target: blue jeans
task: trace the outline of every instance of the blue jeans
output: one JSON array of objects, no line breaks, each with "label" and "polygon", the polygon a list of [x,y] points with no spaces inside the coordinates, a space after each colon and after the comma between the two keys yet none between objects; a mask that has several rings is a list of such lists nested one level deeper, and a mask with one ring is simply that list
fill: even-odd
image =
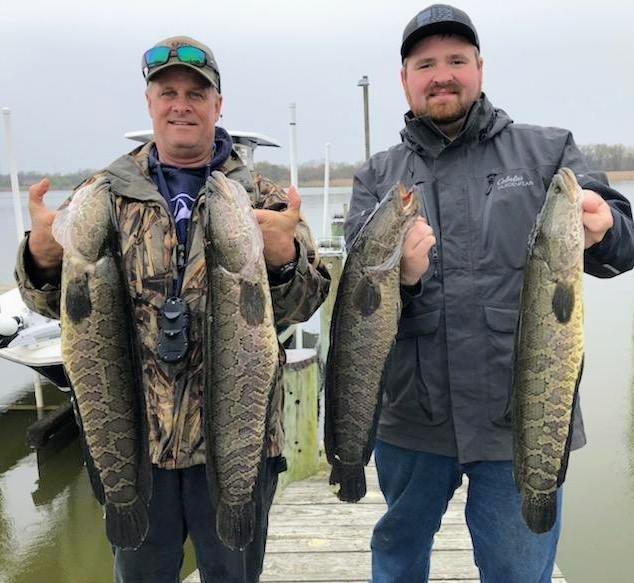
[{"label": "blue jeans", "polygon": [[465,514],[473,545],[475,562],[479,570],[481,583],[550,583],[561,524],[561,488],[558,493],[558,518],[552,530],[543,534],[533,534],[525,524],[521,514],[521,499],[514,484],[511,461],[487,461],[459,464],[455,458],[404,449],[376,440],[375,457],[380,486],[388,506],[387,511],[375,526],[371,542],[372,554],[372,583],[427,583],[434,535],[439,530],[442,517],[455,490],[461,485],[463,473],[469,480]]},{"label": "blue jeans", "polygon": [[183,561],[183,545],[188,534],[192,540],[202,583],[258,583],[262,568],[268,524],[268,514],[273,499],[283,458],[269,458],[263,465],[256,491],[256,515],[254,539],[243,551],[231,551],[220,542],[216,533],[215,509],[212,505],[208,491],[204,465],[178,470],[164,470],[153,465],[153,486],[149,509],[150,525],[147,538],[138,550],[124,550],[114,547],[114,583],[180,583],[180,571]]}]

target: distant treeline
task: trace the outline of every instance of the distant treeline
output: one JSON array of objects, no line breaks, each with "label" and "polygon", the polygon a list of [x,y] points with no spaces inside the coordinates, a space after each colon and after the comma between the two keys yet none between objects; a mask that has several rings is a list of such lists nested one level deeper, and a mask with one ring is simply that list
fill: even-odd
[{"label": "distant treeline", "polygon": [[621,144],[614,145],[598,144],[582,145],[580,149],[586,158],[591,169],[595,170],[610,171],[617,171],[634,170],[634,147],[628,147]]},{"label": "distant treeline", "polygon": [[[591,169],[609,172],[613,171],[634,170],[634,148],[622,145],[593,144],[579,146],[585,156]],[[95,171],[84,169],[74,173],[64,174],[48,174],[40,172],[18,172],[18,178],[21,188],[27,187],[46,176],[51,182],[51,190],[70,190]],[[324,161],[309,161],[298,165],[298,179],[300,185],[323,183],[324,175]],[[290,175],[289,166],[260,161],[255,164],[256,171],[274,181],[285,185],[289,183]],[[351,163],[333,163],[330,166],[329,174],[331,181],[349,181],[363,162]],[[10,190],[10,179],[9,175],[0,174],[0,190]]]},{"label": "distant treeline", "polygon": [[[94,172],[95,170],[83,169],[76,172],[67,174],[49,174],[41,172],[32,171],[26,172],[18,172],[18,181],[21,189],[24,189],[45,177],[49,179],[51,184],[51,190],[71,190]],[[10,176],[6,174],[0,174],[0,190],[9,190],[11,187],[10,180]]]}]

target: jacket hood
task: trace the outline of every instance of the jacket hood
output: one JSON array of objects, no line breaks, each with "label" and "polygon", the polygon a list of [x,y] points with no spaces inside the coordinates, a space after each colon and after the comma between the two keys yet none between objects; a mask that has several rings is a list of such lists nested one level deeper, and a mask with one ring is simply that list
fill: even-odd
[{"label": "jacket hood", "polygon": [[[149,141],[117,159],[106,169],[114,190],[118,192],[126,192],[126,196],[140,200],[163,199],[151,177],[150,169],[152,153],[155,146],[154,141]],[[222,127],[216,127],[215,146],[214,158],[211,163],[213,169],[219,169],[225,174],[229,174],[246,167],[233,147],[233,143],[228,133]],[[237,177],[230,176],[239,180],[241,172],[237,172]]]},{"label": "jacket hood", "polygon": [[482,142],[497,134],[504,128],[513,122],[506,112],[493,106],[483,92],[480,97],[472,106],[460,132],[453,141],[449,139],[427,117],[416,117],[410,110],[404,115],[405,127],[401,132],[401,137],[404,144],[417,153],[426,153],[436,158],[444,148],[453,143],[458,144],[472,142]]}]

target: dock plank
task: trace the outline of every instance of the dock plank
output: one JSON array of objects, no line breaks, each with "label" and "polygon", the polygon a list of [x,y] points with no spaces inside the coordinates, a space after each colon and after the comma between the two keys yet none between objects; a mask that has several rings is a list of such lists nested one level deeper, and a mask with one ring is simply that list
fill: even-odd
[{"label": "dock plank", "polygon": [[[371,555],[369,545],[373,526],[385,511],[385,503],[379,489],[375,468],[371,462],[366,471],[368,492],[365,498],[357,504],[340,503],[328,486],[328,473],[323,469],[315,475],[287,486],[281,495],[276,498],[270,513],[267,549],[260,583],[367,583],[370,576]],[[478,572],[473,560],[472,544],[464,518],[464,507],[467,487],[463,485],[455,494],[443,519],[441,528],[436,537],[431,559],[430,582],[457,583],[475,583],[479,581]],[[556,566],[551,583],[566,583],[561,571]],[[183,583],[201,583],[196,571]]]}]

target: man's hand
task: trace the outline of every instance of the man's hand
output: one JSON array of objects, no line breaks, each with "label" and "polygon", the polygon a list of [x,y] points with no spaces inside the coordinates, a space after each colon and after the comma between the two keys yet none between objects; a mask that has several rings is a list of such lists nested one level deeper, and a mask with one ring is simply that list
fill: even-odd
[{"label": "man's hand", "polygon": [[584,189],[582,191],[583,195],[582,208],[583,212],[582,217],[585,235],[585,249],[599,242],[604,238],[605,234],[613,225],[613,218],[610,207],[604,199],[595,191]]},{"label": "man's hand", "polygon": [[31,231],[28,242],[28,247],[38,278],[45,280],[55,276],[59,271],[62,261],[63,249],[53,237],[51,227],[57,211],[49,209],[44,203],[43,199],[50,186],[49,180],[45,178],[29,188],[28,203],[28,209],[31,220]]},{"label": "man's hand", "polygon": [[273,270],[285,264],[296,260],[295,233],[296,227],[299,221],[299,210],[302,202],[295,187],[291,186],[288,191],[288,199],[286,211],[278,211],[263,209],[254,209],[263,236],[264,246],[264,256],[268,268]]},{"label": "man's hand", "polygon": [[424,273],[428,270],[430,263],[428,254],[432,247],[436,243],[436,239],[431,228],[423,217],[418,217],[409,228],[404,238],[402,250],[400,282],[404,285],[411,286],[417,284]]}]

